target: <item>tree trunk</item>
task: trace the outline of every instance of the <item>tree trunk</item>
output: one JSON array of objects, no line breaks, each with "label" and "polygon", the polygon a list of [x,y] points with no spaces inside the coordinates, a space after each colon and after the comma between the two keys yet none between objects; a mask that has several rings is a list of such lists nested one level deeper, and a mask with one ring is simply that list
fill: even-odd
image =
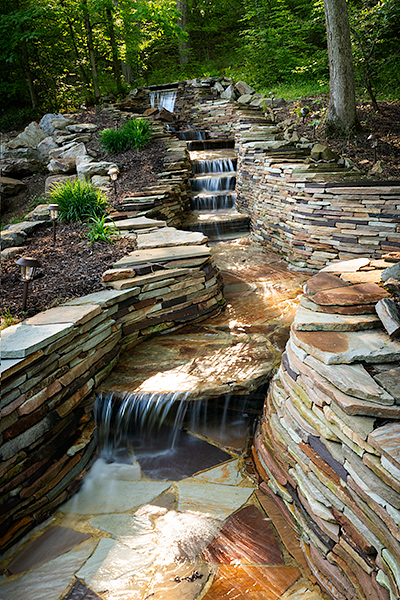
[{"label": "tree trunk", "polygon": [[326,123],[327,131],[331,130],[340,131],[347,133],[357,125],[357,119],[355,101],[355,88],[349,24],[346,0],[324,0],[330,74],[330,95]]},{"label": "tree trunk", "polygon": [[[188,15],[187,0],[176,0],[177,9],[181,14],[178,20],[178,24],[183,33],[185,31],[188,19]],[[179,62],[181,66],[187,65],[189,58],[189,43],[187,39],[179,42]]]},{"label": "tree trunk", "polygon": [[82,4],[84,16],[84,23],[86,32],[89,55],[92,77],[94,95],[96,104],[100,99],[100,95],[101,97],[98,81],[98,76],[96,60],[94,48],[93,37],[93,30],[90,18],[88,9],[87,0],[82,0]]},{"label": "tree trunk", "polygon": [[121,76],[121,69],[118,57],[118,53],[114,27],[113,16],[111,8],[106,8],[106,12],[108,33],[110,38],[110,42],[112,57],[113,67],[113,71],[116,82],[118,93],[122,93]]},{"label": "tree trunk", "polygon": [[[21,41],[21,47],[22,59],[25,73],[28,85],[29,92],[31,100],[32,108],[37,108],[38,104],[38,99],[36,91],[34,85],[34,81],[32,71],[30,65],[28,47],[26,41]],[[14,6],[15,10],[20,10],[19,4],[19,0],[14,0]],[[20,25],[21,34],[24,30],[23,25]]]}]

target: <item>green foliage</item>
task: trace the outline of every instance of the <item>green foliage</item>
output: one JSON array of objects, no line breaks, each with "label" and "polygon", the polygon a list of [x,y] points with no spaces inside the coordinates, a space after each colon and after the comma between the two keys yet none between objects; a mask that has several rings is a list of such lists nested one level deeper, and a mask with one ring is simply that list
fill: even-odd
[{"label": "green foliage", "polygon": [[57,203],[60,207],[59,218],[67,222],[75,222],[84,220],[93,217],[102,217],[107,206],[107,198],[91,184],[85,181],[77,179],[58,184],[54,187],[48,196],[50,203]]},{"label": "green foliage", "polygon": [[111,236],[117,236],[121,235],[119,230],[116,226],[114,222],[107,217],[107,215],[104,215],[100,217],[91,217],[90,220],[92,224],[89,226],[87,236],[89,240],[89,243],[93,243],[97,241],[101,241],[109,243],[115,243]]},{"label": "green foliage", "polygon": [[35,109],[24,107],[26,108],[16,108],[0,114],[0,132],[3,133],[14,130],[17,130],[22,128],[28,124],[33,120],[37,118],[37,112]]},{"label": "green foliage", "polygon": [[13,325],[19,321],[14,317],[9,309],[6,309],[1,315],[1,325],[0,329],[2,330],[8,327]]},{"label": "green foliage", "polygon": [[134,149],[139,150],[147,144],[151,137],[151,123],[145,119],[141,118],[131,120],[119,130],[104,129],[100,134],[100,140],[103,147],[108,153],[114,153],[123,152],[129,149]]}]

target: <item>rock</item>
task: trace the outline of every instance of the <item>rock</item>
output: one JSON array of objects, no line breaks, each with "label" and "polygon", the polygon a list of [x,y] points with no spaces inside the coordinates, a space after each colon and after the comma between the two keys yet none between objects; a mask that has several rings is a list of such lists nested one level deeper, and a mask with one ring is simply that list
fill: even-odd
[{"label": "rock", "polygon": [[64,130],[67,126],[71,124],[70,120],[63,118],[65,117],[61,117],[59,118],[53,119],[50,124],[54,129],[55,130]]},{"label": "rock", "polygon": [[38,144],[37,149],[41,157],[45,159],[49,158],[50,151],[59,147],[52,136],[48,136]]},{"label": "rock", "polygon": [[388,281],[390,279],[394,279],[400,282],[400,262],[397,263],[387,268],[382,272],[381,277],[381,281],[384,282]]},{"label": "rock", "polygon": [[400,317],[398,309],[393,299],[389,298],[386,298],[381,300],[377,303],[375,308],[378,316],[391,339],[399,338],[400,334]]},{"label": "rock", "polygon": [[231,101],[236,99],[239,95],[237,91],[233,85],[229,85],[225,90],[225,91],[221,93],[221,98],[224,99],[231,100]]},{"label": "rock", "polygon": [[78,143],[72,142],[67,145],[57,149],[50,151],[50,159],[62,158],[79,157],[87,156],[87,152],[86,147],[84,143]]},{"label": "rock", "polygon": [[1,250],[8,248],[19,246],[23,245],[25,243],[27,236],[24,232],[18,232],[10,230],[2,230],[1,233]]},{"label": "rock", "polygon": [[373,166],[368,172],[368,175],[374,175],[383,173],[384,170],[383,165],[383,161],[377,161]]},{"label": "rock", "polygon": [[36,148],[41,141],[47,137],[45,132],[39,127],[38,123],[34,121],[29,124],[22,133],[8,143],[8,146],[13,149],[20,148]]},{"label": "rock", "polygon": [[66,129],[70,132],[73,133],[92,133],[98,129],[97,125],[89,123],[81,123],[77,124],[67,125]]},{"label": "rock", "polygon": [[317,304],[327,306],[331,305],[338,306],[347,306],[363,304],[371,304],[375,303],[389,295],[383,288],[374,283],[366,283],[364,284],[356,284],[325,290],[318,292],[312,296],[312,301]]},{"label": "rock", "polygon": [[0,194],[6,196],[14,196],[23,191],[27,188],[26,184],[16,179],[0,176]]},{"label": "rock", "polygon": [[108,176],[93,175],[91,179],[91,183],[98,189],[99,189],[105,192],[109,192],[110,190],[110,180]]},{"label": "rock", "polygon": [[21,158],[17,159],[6,159],[2,161],[1,168],[2,174],[7,176],[10,175],[14,175],[27,176],[39,171],[43,168],[43,164],[39,161],[34,159]]},{"label": "rock", "polygon": [[48,208],[48,204],[39,204],[34,210],[29,213],[25,215],[25,220],[30,221],[49,221],[50,219],[50,214]]},{"label": "rock", "polygon": [[248,94],[244,94],[239,97],[237,101],[240,104],[248,104],[250,103],[252,99],[252,95]]},{"label": "rock", "polygon": [[78,161],[77,164],[77,174],[79,178],[89,179],[95,175],[107,175],[108,171],[111,167],[117,167],[114,163],[104,161],[100,162],[90,161]]},{"label": "rock", "polygon": [[236,83],[235,87],[241,96],[246,95],[251,95],[255,93],[255,90],[249,86],[249,85],[242,81],[240,81]]},{"label": "rock", "polygon": [[219,93],[223,92],[225,88],[224,87],[218,80],[214,85],[213,88],[214,89]]},{"label": "rock", "polygon": [[55,185],[65,183],[68,181],[72,181],[77,178],[77,175],[52,175],[46,179],[45,186],[45,194],[48,194]]},{"label": "rock", "polygon": [[75,171],[76,164],[76,160],[73,156],[68,158],[51,159],[50,163],[46,166],[50,172],[54,174],[67,173],[71,173]]},{"label": "rock", "polygon": [[5,249],[1,251],[1,260],[8,260],[14,258],[19,252],[23,251],[24,248],[20,246],[13,246],[11,247],[5,248]]},{"label": "rock", "polygon": [[39,123],[39,125],[44,132],[49,136],[53,136],[55,129],[56,129],[52,123],[52,121],[56,119],[65,121],[66,126],[69,122],[59,113],[46,113],[42,118]]},{"label": "rock", "polygon": [[310,155],[312,159],[317,160],[322,160],[326,161],[337,160],[339,159],[339,155],[335,152],[328,148],[327,146],[317,143],[312,147]]},{"label": "rock", "polygon": [[35,230],[39,227],[45,223],[42,221],[22,221],[12,225],[8,225],[6,231],[11,231],[17,233],[23,233],[29,235]]},{"label": "rock", "polygon": [[157,117],[159,119],[166,122],[173,122],[175,121],[175,117],[174,114],[163,107],[160,111]]}]

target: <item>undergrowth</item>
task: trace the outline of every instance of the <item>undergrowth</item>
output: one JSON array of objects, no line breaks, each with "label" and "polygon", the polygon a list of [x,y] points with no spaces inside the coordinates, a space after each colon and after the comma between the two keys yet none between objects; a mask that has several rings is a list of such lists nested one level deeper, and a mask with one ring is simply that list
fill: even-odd
[{"label": "undergrowth", "polygon": [[105,129],[100,134],[100,140],[105,151],[111,154],[122,152],[131,149],[139,150],[145,146],[149,141],[151,137],[151,123],[143,118],[136,119],[132,119],[119,130]]},{"label": "undergrowth", "polygon": [[76,179],[76,180],[58,184],[52,190],[49,195],[50,203],[57,203],[60,207],[59,219],[68,222],[75,222],[85,220],[94,217],[102,217],[107,207],[108,201],[102,192],[96,189],[92,184],[82,180]]}]

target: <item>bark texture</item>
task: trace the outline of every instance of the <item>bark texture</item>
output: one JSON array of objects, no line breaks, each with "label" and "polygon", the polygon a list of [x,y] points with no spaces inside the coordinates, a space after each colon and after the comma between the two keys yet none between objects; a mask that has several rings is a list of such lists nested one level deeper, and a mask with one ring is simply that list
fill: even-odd
[{"label": "bark texture", "polygon": [[[178,25],[182,31],[185,31],[188,19],[188,13],[187,0],[177,0],[176,3],[178,11],[180,11],[181,15],[178,21]],[[189,59],[189,44],[188,40],[184,40],[179,42],[179,62],[182,66],[186,65]]]},{"label": "bark texture", "polygon": [[353,62],[350,35],[350,31],[346,0],[324,0],[330,75],[330,98],[326,122],[327,128],[347,132],[354,128],[357,124]]}]

